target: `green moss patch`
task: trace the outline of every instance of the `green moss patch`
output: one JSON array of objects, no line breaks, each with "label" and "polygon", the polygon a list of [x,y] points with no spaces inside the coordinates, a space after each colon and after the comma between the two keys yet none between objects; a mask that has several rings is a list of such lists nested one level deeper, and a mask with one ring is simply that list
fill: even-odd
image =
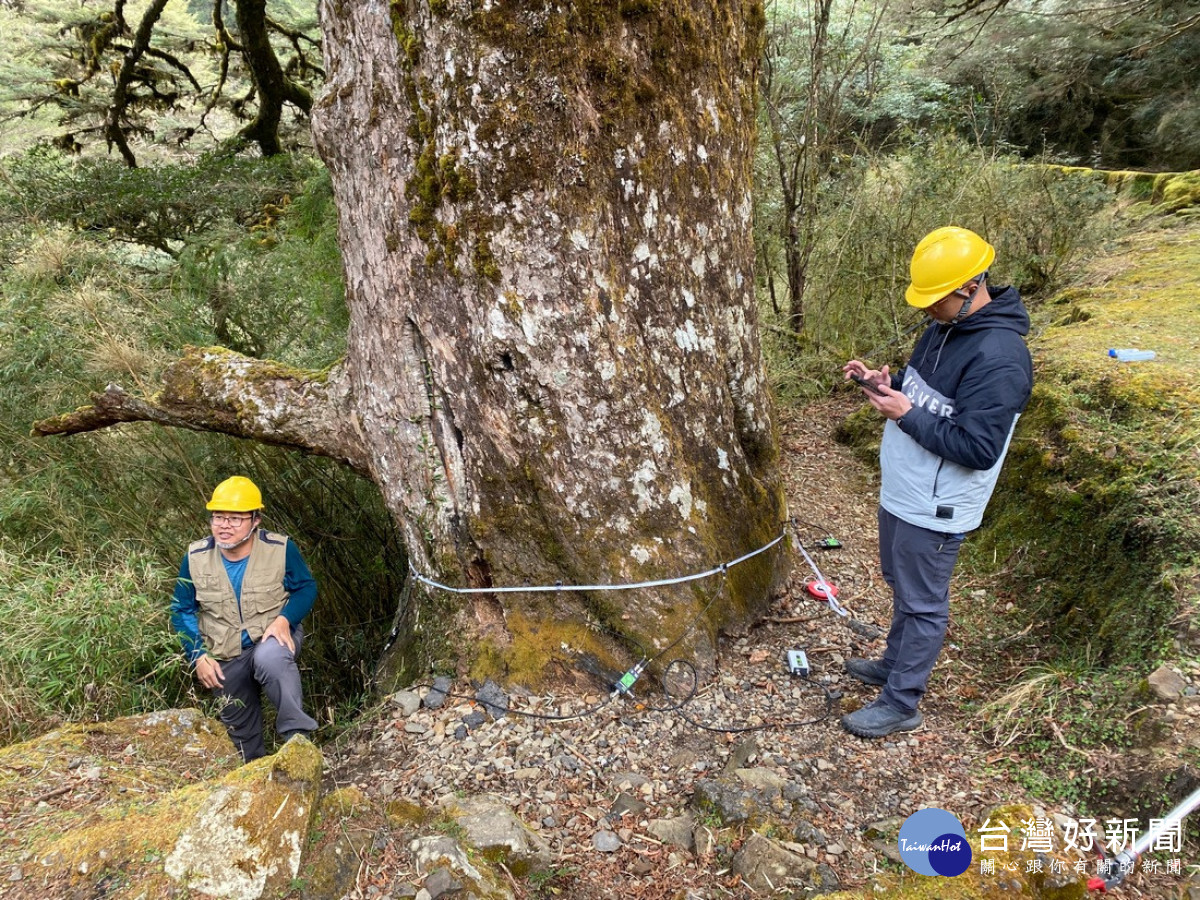
[{"label": "green moss patch", "polygon": [[[1200,468],[1194,449],[1200,437],[1200,391],[1193,373],[1200,316],[1195,300],[1200,286],[1200,242],[1193,227],[1135,235],[1112,258],[1095,262],[1104,278],[1074,290],[1059,302],[1081,312],[1052,324],[1032,343],[1037,369],[1035,397],[1020,425],[984,530],[967,548],[971,557],[1011,565],[1019,581],[1023,612],[1045,623],[1049,632],[1066,646],[1097,653],[1102,660],[1133,660],[1162,653],[1169,639],[1172,620],[1186,593],[1187,574],[1200,558]],[[1159,356],[1151,362],[1121,363],[1106,355],[1111,347],[1153,349]],[[1055,317],[1054,303],[1039,315]]]}]

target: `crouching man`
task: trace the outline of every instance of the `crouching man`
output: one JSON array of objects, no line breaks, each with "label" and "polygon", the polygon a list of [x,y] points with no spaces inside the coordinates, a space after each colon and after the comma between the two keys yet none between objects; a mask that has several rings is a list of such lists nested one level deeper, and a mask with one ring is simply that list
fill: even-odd
[{"label": "crouching man", "polygon": [[262,693],[277,710],[276,731],[285,740],[296,734],[310,735],[319,724],[304,711],[300,675],[296,662],[303,640],[302,621],[311,610],[317,594],[316,583],[298,549],[286,536],[260,529],[263,504],[260,489],[248,478],[236,475],[216,486],[209,503],[211,535],[190,545],[181,564],[171,607],[171,622],[200,683],[223,701],[220,717],[245,763],[266,755],[262,722]]}]

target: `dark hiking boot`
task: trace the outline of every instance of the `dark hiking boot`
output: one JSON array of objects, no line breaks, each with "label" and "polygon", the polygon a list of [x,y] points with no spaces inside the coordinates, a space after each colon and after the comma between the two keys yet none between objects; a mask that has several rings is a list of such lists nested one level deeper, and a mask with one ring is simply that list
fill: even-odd
[{"label": "dark hiking boot", "polygon": [[870,705],[842,717],[841,722],[845,730],[859,737],[877,739],[896,732],[912,731],[921,726],[924,716],[918,711],[909,712],[897,709],[879,699]]},{"label": "dark hiking boot", "polygon": [[866,684],[878,686],[883,686],[888,682],[889,671],[880,660],[873,660],[858,658],[850,658],[845,663],[845,669],[852,677]]}]

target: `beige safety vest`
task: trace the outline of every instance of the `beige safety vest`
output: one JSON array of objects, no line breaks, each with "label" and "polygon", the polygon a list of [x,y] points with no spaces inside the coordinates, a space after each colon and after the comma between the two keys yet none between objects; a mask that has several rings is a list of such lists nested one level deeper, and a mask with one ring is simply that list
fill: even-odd
[{"label": "beige safety vest", "polygon": [[241,633],[244,629],[254,642],[260,640],[265,630],[279,614],[288,597],[283,585],[288,537],[260,529],[254,540],[242,583],[240,610],[219,551],[211,537],[194,542],[188,547],[188,563],[199,606],[198,627],[208,653],[218,660],[232,659],[242,652]]}]

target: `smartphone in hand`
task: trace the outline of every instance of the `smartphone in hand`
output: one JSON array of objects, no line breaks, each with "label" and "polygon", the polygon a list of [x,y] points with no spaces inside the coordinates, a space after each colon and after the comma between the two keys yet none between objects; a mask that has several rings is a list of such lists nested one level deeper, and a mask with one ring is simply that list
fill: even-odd
[{"label": "smartphone in hand", "polygon": [[876,383],[868,380],[862,376],[851,372],[850,378],[860,385],[878,395],[882,396],[886,394]]}]

